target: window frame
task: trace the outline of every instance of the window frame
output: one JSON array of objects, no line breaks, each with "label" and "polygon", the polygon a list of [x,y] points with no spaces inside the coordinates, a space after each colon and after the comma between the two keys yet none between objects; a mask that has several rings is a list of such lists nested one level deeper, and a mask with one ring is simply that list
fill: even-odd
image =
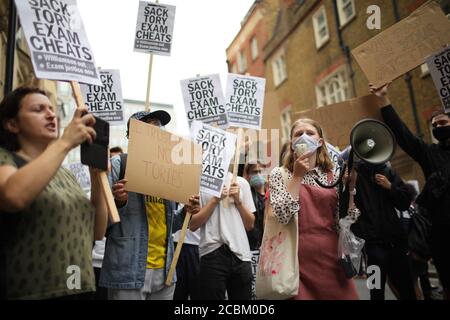
[{"label": "window frame", "polygon": [[250,41],[250,48],[252,61],[255,61],[259,56],[259,52],[258,41],[256,36],[253,36]]},{"label": "window frame", "polygon": [[[329,105],[342,102],[348,100],[350,97],[350,88],[349,77],[347,68],[344,66],[331,73],[325,78],[316,84],[315,88],[316,92],[317,108],[323,107]],[[337,92],[335,87],[333,88],[333,84],[335,84],[337,79],[339,86]],[[333,90],[330,90],[331,87]],[[334,101],[332,101],[334,97]]]},{"label": "window frame", "polygon": [[[325,9],[325,5],[322,5],[314,14],[312,18],[313,22],[314,35],[316,46],[318,50],[324,46],[330,39],[330,30],[328,24],[327,14]],[[320,25],[319,24],[319,20],[322,15],[324,18],[324,26],[326,30],[326,36],[322,37],[321,37],[320,33],[322,29]]]},{"label": "window frame", "polygon": [[285,53],[284,49],[279,50],[274,56],[272,63],[273,78],[275,87],[278,87],[287,80],[288,76],[287,72],[286,61]]},{"label": "window frame", "polygon": [[[351,22],[356,16],[356,12],[355,1],[353,0],[337,0],[337,3],[338,11],[340,28],[342,29],[343,28]],[[350,17],[346,17],[344,6],[349,4],[352,6],[353,13]],[[345,5],[344,1],[348,1],[349,2]]]}]

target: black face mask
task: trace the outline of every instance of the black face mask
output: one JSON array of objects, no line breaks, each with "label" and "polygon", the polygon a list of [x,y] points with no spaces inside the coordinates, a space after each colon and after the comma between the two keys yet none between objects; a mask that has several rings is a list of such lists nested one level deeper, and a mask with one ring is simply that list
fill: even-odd
[{"label": "black face mask", "polygon": [[446,125],[448,126],[444,126],[433,128],[432,132],[434,137],[439,141],[442,142],[444,142],[450,139],[450,125]]}]

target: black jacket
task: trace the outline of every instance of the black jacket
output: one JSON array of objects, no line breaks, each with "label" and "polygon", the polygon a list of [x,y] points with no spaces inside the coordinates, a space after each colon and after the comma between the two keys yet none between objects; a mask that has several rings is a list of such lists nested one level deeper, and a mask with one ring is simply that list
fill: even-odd
[{"label": "black jacket", "polygon": [[[352,230],[356,236],[363,238],[368,243],[374,244],[375,243],[395,243],[406,240],[406,234],[401,225],[400,220],[395,209],[400,211],[407,210],[411,202],[411,197],[404,183],[391,167],[386,165],[376,170],[362,165],[357,166],[358,177],[356,183],[356,187],[355,204],[361,213],[356,223],[352,225]],[[390,190],[385,189],[375,183],[374,178],[375,174],[382,174],[388,178],[392,185]]]},{"label": "black jacket", "polygon": [[412,134],[396,113],[392,106],[388,106],[381,109],[382,116],[385,122],[394,133],[398,144],[404,151],[420,165],[424,173],[426,179],[426,183],[416,202],[427,210],[432,221],[437,224],[441,224],[450,225],[450,146],[447,144],[427,144],[421,139]]}]

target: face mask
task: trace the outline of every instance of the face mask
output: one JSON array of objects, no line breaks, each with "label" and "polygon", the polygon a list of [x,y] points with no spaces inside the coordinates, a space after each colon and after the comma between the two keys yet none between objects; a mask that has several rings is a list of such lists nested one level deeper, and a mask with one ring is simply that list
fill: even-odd
[{"label": "face mask", "polygon": [[304,134],[297,139],[292,145],[293,150],[294,150],[298,157],[303,156],[301,155],[307,154],[309,155],[315,152],[321,145],[316,139],[304,133]]},{"label": "face mask", "polygon": [[262,187],[265,183],[265,179],[262,175],[258,174],[252,176],[249,183],[252,187],[257,188],[258,188]]},{"label": "face mask", "polygon": [[448,126],[445,126],[433,128],[433,132],[432,130],[433,135],[438,141],[443,142],[448,141],[446,140],[450,139],[450,126],[446,125]]}]

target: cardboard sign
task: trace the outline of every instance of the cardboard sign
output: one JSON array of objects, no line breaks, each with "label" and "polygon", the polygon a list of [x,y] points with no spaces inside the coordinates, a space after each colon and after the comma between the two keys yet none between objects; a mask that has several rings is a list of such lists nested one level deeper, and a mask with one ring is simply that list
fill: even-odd
[{"label": "cardboard sign", "polygon": [[228,76],[226,96],[226,104],[230,126],[261,130],[264,102],[265,84],[266,80],[262,78],[238,75],[236,74],[229,74]]},{"label": "cardboard sign", "polygon": [[172,44],[175,13],[175,6],[161,4],[157,4],[144,1],[140,1],[139,6],[135,36],[134,51],[139,52],[170,56]]},{"label": "cardboard sign", "polygon": [[34,70],[37,78],[60,80],[75,81],[97,85],[101,85],[94,59],[75,0],[58,0],[54,1],[44,0],[15,0],[16,6],[28,45]]},{"label": "cardboard sign", "polygon": [[81,163],[73,163],[68,165],[67,164],[66,168],[71,171],[71,172],[75,177],[81,188],[86,192],[90,191],[91,187],[91,183],[89,171],[88,167],[84,165]]},{"label": "cardboard sign", "polygon": [[352,53],[366,75],[369,81],[377,87],[380,87],[396,79],[411,70],[424,63],[426,58],[446,45],[450,43],[450,22],[436,2],[432,2],[415,11],[408,17],[379,34],[352,51]]},{"label": "cardboard sign", "polygon": [[293,122],[300,118],[309,118],[318,122],[323,128],[326,141],[333,145],[338,147],[342,150],[350,144],[350,134],[353,127],[357,122],[363,119],[368,118],[376,119],[382,121],[376,96],[372,95],[366,96],[339,103],[322,107],[307,111],[295,113],[293,116]]},{"label": "cardboard sign", "polygon": [[450,112],[450,47],[448,47],[431,56],[427,60],[427,64],[441,100],[442,104],[444,108],[444,112]]},{"label": "cardboard sign", "polygon": [[[129,181],[126,185],[126,190],[142,194],[160,197],[164,199],[171,200],[181,203],[186,204],[190,196],[199,194],[200,178],[202,167],[200,160],[201,156],[201,147],[189,140],[183,139],[159,128],[131,118],[130,125],[130,131],[126,172],[124,177]],[[199,161],[195,161],[197,156]]]},{"label": "cardboard sign", "polygon": [[100,118],[110,123],[110,125],[121,125],[124,123],[123,108],[123,102],[120,77],[120,70],[99,70],[100,78],[103,84],[102,86],[86,85],[81,85],[81,89],[84,101],[91,113]]},{"label": "cardboard sign", "polygon": [[203,154],[203,158],[202,175],[200,185],[200,191],[216,197],[220,197],[226,176],[228,172],[229,166],[234,154],[235,150],[237,136],[236,135],[214,127],[210,126],[198,121],[193,121],[191,128],[191,135],[195,143],[201,145]]},{"label": "cardboard sign", "polygon": [[197,120],[207,124],[215,124],[224,129],[228,128],[229,124],[225,102],[219,76],[218,74],[209,75],[179,81],[181,84],[182,93],[188,120],[190,126],[192,121]]}]

